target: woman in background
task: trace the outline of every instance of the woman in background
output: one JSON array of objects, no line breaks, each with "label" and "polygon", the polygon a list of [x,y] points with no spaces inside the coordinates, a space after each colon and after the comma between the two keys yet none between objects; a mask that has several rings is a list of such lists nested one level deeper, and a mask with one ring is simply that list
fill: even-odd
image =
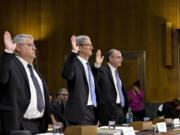
[{"label": "woman in background", "polygon": [[169,118],[180,118],[180,101],[177,99],[175,99],[171,101],[168,101],[160,105],[158,111],[158,117]]},{"label": "woman in background", "polygon": [[128,93],[128,97],[129,105],[131,108],[133,115],[134,120],[143,120],[143,119],[145,115],[144,104],[143,100],[144,98],[144,94],[143,90],[140,89],[140,83],[138,79],[137,81],[133,83],[132,90],[129,90]]}]

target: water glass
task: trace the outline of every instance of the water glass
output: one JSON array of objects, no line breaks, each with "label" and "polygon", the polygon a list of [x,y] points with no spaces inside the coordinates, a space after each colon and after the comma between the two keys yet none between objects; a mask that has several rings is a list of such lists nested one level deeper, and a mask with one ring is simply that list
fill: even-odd
[{"label": "water glass", "polygon": [[114,130],[115,129],[116,121],[108,121],[108,124],[109,130]]},{"label": "water glass", "polygon": [[62,133],[62,130],[60,126],[56,125],[54,125],[53,128],[53,135],[62,135],[59,133]]}]

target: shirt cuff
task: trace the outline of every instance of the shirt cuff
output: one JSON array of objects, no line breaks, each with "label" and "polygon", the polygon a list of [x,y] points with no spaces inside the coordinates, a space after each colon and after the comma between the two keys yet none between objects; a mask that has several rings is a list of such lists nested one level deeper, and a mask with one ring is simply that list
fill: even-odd
[{"label": "shirt cuff", "polygon": [[76,51],[72,50],[73,53],[78,53]]},{"label": "shirt cuff", "polygon": [[100,68],[102,66],[100,64],[94,63],[94,67],[96,68]]},{"label": "shirt cuff", "polygon": [[6,49],[3,50],[7,53],[15,53],[11,51],[9,51]]}]

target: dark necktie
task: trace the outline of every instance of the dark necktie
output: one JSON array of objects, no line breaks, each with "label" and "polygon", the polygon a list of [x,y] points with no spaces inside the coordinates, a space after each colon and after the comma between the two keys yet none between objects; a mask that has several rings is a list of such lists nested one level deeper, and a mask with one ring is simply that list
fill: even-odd
[{"label": "dark necktie", "polygon": [[65,103],[61,102],[61,114],[63,114],[64,110],[64,104]]},{"label": "dark necktie", "polygon": [[121,105],[123,108],[125,104],[124,97],[122,91],[122,84],[120,79],[119,74],[117,70],[115,70],[116,77],[117,81],[117,87],[119,92]]},{"label": "dark necktie", "polygon": [[34,74],[32,65],[28,64],[28,67],[30,71],[32,80],[36,90],[37,100],[37,108],[41,113],[44,108],[45,106],[43,99],[43,97],[41,89],[38,81]]},{"label": "dark necktie", "polygon": [[89,63],[88,62],[86,63],[88,68],[89,82],[90,87],[91,95],[92,102],[95,107],[97,106],[96,100],[95,87],[92,74]]}]

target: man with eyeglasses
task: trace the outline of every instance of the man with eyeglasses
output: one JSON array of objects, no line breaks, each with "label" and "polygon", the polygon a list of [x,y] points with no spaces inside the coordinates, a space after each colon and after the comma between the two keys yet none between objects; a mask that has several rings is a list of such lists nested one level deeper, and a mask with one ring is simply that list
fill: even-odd
[{"label": "man with eyeglasses", "polygon": [[[69,93],[68,94],[68,89],[66,88],[62,88],[58,91],[57,95],[57,99],[59,102],[64,104],[65,105],[68,99]],[[63,113],[63,112],[62,111],[62,113]]]},{"label": "man with eyeglasses", "polygon": [[[122,124],[125,120],[125,113],[127,112],[128,106],[127,93],[123,85],[122,81],[120,77],[117,69],[120,67],[123,59],[122,55],[120,51],[116,49],[112,49],[108,51],[107,56],[107,63],[106,65],[101,67],[102,62],[100,61],[99,60],[99,64],[97,60],[96,62],[93,69],[96,77],[98,88],[99,86],[100,94],[100,118],[100,123],[103,127],[103,125],[108,125],[108,121],[116,121],[116,124]],[[99,50],[96,54],[96,58],[98,57],[102,57],[101,55],[101,51]]]},{"label": "man with eyeglasses", "polygon": [[57,125],[62,127],[66,127],[66,122],[63,116],[64,111],[66,104],[66,103],[68,99],[68,89],[66,88],[62,88],[58,91],[56,101],[54,102],[50,105],[51,121],[53,125]]},{"label": "man with eyeglasses", "polygon": [[5,49],[0,56],[0,120],[2,128],[1,134],[5,135],[9,135],[12,130],[29,130],[33,134],[44,132],[46,133],[49,119],[48,109],[49,103],[48,99],[49,97],[48,88],[45,81],[40,74],[33,65],[33,61],[36,57],[36,47],[34,44],[34,38],[30,35],[24,34],[20,34],[16,36],[12,40],[9,32],[4,32],[4,39]]},{"label": "man with eyeglasses", "polygon": [[62,73],[62,77],[67,80],[69,93],[69,96],[64,113],[66,119],[69,123],[71,125],[95,125],[97,122],[97,118],[98,98],[98,92],[96,88],[95,81],[93,74],[89,65],[88,60],[92,53],[93,48],[91,40],[89,37],[84,35],[78,36],[73,35],[71,38],[72,50],[68,55],[65,61],[65,62]]}]

